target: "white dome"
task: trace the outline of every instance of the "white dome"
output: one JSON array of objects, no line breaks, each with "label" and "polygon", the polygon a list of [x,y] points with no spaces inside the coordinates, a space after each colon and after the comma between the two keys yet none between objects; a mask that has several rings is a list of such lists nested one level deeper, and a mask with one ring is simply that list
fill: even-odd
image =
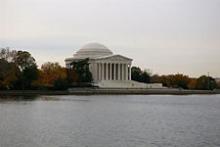
[{"label": "white dome", "polygon": [[113,54],[114,53],[105,46],[101,44],[97,43],[89,43],[85,45],[80,49],[78,49],[80,50],[75,53],[77,54],[74,54],[74,58],[80,58],[78,59],[89,58],[96,58],[104,56],[108,56]]}]

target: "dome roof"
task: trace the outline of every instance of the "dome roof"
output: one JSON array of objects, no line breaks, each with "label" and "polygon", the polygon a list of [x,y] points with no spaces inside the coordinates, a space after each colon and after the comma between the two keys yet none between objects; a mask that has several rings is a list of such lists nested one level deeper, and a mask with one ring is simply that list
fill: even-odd
[{"label": "dome roof", "polygon": [[113,52],[105,46],[101,44],[97,43],[89,43],[85,45],[74,54],[74,58],[82,59],[85,58],[96,58],[104,56],[108,56],[113,54]]}]

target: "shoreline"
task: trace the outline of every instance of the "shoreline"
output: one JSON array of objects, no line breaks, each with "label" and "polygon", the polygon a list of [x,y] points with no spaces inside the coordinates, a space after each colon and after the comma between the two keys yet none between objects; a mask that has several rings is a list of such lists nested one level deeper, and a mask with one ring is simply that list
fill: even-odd
[{"label": "shoreline", "polygon": [[193,90],[165,89],[111,89],[93,88],[74,88],[67,90],[63,91],[51,90],[3,90],[1,91],[0,89],[0,96],[22,96],[41,95],[183,95],[210,94],[220,94],[220,90],[216,90],[212,91],[208,90]]}]

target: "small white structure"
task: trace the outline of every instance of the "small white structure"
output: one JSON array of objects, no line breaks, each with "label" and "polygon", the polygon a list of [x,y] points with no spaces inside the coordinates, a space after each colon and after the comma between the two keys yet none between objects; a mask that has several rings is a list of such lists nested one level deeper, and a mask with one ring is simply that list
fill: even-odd
[{"label": "small white structure", "polygon": [[74,54],[72,58],[69,58],[65,59],[66,66],[67,68],[71,68],[71,63],[74,61],[79,61],[84,59],[89,58],[89,68],[91,73],[92,73],[94,85],[99,87],[102,88],[162,88],[162,84],[146,84],[134,81],[131,80],[131,71],[132,59],[129,58],[121,55],[113,54],[113,52],[105,46],[101,44],[97,43],[90,43],[85,45]]},{"label": "small white structure", "polygon": [[218,83],[220,83],[220,78],[215,78],[215,81]]}]

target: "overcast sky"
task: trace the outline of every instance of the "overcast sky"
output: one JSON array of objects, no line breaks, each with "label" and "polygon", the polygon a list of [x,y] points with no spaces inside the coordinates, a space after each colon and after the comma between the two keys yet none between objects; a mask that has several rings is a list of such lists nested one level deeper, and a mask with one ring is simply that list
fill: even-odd
[{"label": "overcast sky", "polygon": [[175,73],[183,73],[192,76],[196,76],[209,73],[215,77],[220,77],[220,0],[0,0],[0,47],[9,47],[17,49],[29,51],[35,58],[39,66],[43,63],[49,61],[53,62],[57,61],[64,66],[64,58],[72,56],[74,52],[86,43],[91,42],[98,42],[104,44],[115,53],[124,55],[134,59],[133,65],[137,65],[144,69],[149,69],[154,73],[162,74]]}]

